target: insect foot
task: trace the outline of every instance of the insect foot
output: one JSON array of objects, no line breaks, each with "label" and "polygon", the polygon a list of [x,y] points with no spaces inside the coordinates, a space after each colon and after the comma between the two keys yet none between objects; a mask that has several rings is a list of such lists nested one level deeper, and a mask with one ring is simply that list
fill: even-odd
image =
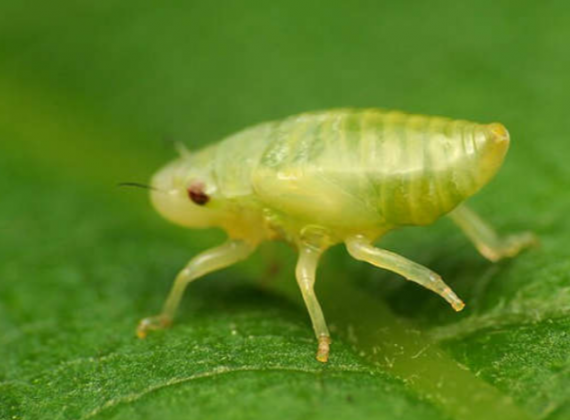
[{"label": "insect foot", "polygon": [[514,257],[524,250],[528,248],[534,247],[539,245],[539,241],[537,236],[530,232],[521,232],[523,233],[509,235],[502,239],[495,248],[489,248],[485,249],[485,257],[494,262],[506,258],[510,258]]},{"label": "insect foot", "polygon": [[459,298],[457,296],[453,291],[452,289],[446,286],[441,292],[440,295],[452,306],[454,310],[458,312],[464,309],[465,305],[463,301]]},{"label": "insect foot", "polygon": [[164,315],[155,316],[142,319],[139,323],[136,330],[136,334],[138,338],[142,339],[146,338],[149,331],[156,330],[164,329],[170,327],[172,320],[168,317]]},{"label": "insect foot", "polygon": [[329,355],[329,351],[331,340],[329,336],[320,336],[318,339],[318,348],[316,358],[319,362],[327,363]]}]

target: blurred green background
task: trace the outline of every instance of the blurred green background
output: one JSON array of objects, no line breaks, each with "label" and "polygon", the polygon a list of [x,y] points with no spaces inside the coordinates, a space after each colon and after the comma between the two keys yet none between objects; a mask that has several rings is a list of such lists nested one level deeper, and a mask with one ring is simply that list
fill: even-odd
[{"label": "blurred green background", "polygon": [[[337,1],[143,2],[27,1],[4,0],[0,10],[0,419],[188,419],[490,419],[570,419],[570,217],[570,190],[568,94],[570,90],[570,3],[562,1]],[[373,106],[487,122],[499,120],[511,130],[512,148],[500,175],[472,201],[473,207],[502,231],[532,230],[540,234],[541,247],[496,266],[484,261],[446,220],[431,227],[398,232],[385,239],[382,245],[438,271],[468,304],[464,313],[454,314],[440,298],[396,276],[351,260],[341,248],[332,249],[322,263],[317,289],[333,330],[332,358],[326,366],[314,361],[315,346],[308,316],[293,287],[293,252],[280,244],[268,244],[251,260],[191,285],[175,327],[140,342],[133,337],[137,320],[158,310],[178,269],[195,253],[222,240],[220,231],[187,231],[162,221],[152,210],[143,191],[116,189],[117,181],[145,181],[175,153],[163,138],[176,139],[195,149],[252,124],[305,111],[338,107]]]}]

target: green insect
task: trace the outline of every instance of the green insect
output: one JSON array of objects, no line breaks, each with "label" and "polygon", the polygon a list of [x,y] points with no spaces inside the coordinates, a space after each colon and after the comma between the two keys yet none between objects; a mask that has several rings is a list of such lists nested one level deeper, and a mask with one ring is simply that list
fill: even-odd
[{"label": "green insect", "polygon": [[503,124],[487,124],[374,109],[339,109],[297,115],[280,121],[268,122],[241,131],[216,144],[195,152],[182,151],[182,156],[159,171],[151,181],[151,199],[158,212],[174,223],[193,228],[220,227],[230,236],[226,243],[195,256],[177,276],[161,315],[143,319],[137,329],[138,336],[144,338],[149,331],[170,326],[185,289],[190,282],[211,272],[231,265],[250,256],[263,240],[284,240],[294,245],[299,253],[296,269],[296,278],[309,313],[318,343],[317,360],[327,362],[331,340],[321,307],[314,292],[315,274],[320,256],[330,246],[343,242],[352,257],[394,272],[439,294],[458,312],[465,305],[436,273],[395,253],[375,247],[373,243],[389,231],[399,227],[428,225],[447,214],[465,233],[482,255],[492,261],[515,255],[536,241],[531,232],[501,238],[478,216],[462,203],[487,183],[500,168],[509,146],[509,135]]}]

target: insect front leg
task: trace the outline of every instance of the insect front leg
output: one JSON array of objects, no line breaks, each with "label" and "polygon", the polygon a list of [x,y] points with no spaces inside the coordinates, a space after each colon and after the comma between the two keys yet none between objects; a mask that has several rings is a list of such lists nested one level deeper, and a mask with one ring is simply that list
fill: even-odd
[{"label": "insect front leg", "polygon": [[538,243],[536,236],[530,232],[526,232],[500,237],[493,228],[482,219],[474,212],[463,204],[451,212],[449,216],[460,228],[484,257],[494,262],[507,257],[513,257],[519,253],[524,249],[532,246]]},{"label": "insect front leg", "polygon": [[168,327],[172,322],[174,316],[187,285],[192,281],[197,279],[209,273],[232,265],[248,257],[254,251],[255,247],[249,243],[239,240],[230,240],[224,244],[201,253],[194,257],[177,276],[169,295],[165,303],[161,315],[142,319],[137,328],[137,336],[144,339],[149,331]]},{"label": "insect front leg", "polygon": [[317,360],[321,362],[328,362],[329,348],[331,341],[330,336],[323,313],[314,291],[315,277],[319,259],[323,251],[321,248],[303,244],[299,248],[299,256],[296,267],[296,278],[311,319],[313,327],[318,343],[318,348],[316,356]]},{"label": "insect front leg", "polygon": [[407,279],[415,282],[435,292],[445,299],[457,312],[464,308],[464,304],[451,289],[450,287],[446,285],[439,275],[425,267],[392,252],[374,247],[368,239],[361,235],[356,235],[345,240],[345,244],[350,255],[356,259],[367,262],[377,267],[386,269],[399,274]]}]

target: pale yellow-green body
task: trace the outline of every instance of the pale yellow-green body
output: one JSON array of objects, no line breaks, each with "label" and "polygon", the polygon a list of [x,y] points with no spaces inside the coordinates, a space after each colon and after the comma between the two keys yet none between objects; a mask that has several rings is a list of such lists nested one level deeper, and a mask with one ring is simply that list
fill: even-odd
[{"label": "pale yellow-green body", "polygon": [[281,121],[262,124],[238,133],[216,144],[177,160],[156,175],[151,185],[163,190],[181,186],[185,201],[185,187],[195,179],[201,180],[217,206],[229,209],[218,214],[205,210],[203,217],[193,209],[179,209],[180,203],[167,204],[161,191],[153,192],[153,201],[159,211],[177,223],[189,226],[218,226],[235,229],[237,223],[248,231],[250,219],[254,221],[250,235],[256,237],[261,227],[270,228],[264,234],[269,237],[295,235],[294,231],[307,225],[318,225],[336,235],[369,232],[374,236],[398,226],[429,224],[450,211],[482,187],[495,173],[502,163],[509,144],[508,132],[499,124],[484,125],[436,117],[416,116],[377,110],[334,110],[304,114]]},{"label": "pale yellow-green body", "polygon": [[286,240],[299,248],[300,256],[296,274],[320,344],[317,359],[327,360],[330,340],[322,312],[314,294],[314,275],[319,257],[324,250],[335,243],[344,242],[353,257],[396,272],[437,292],[460,311],[464,305],[435,273],[395,254],[373,247],[371,243],[389,230],[405,226],[426,225],[449,213],[485,256],[493,260],[512,255],[533,241],[529,234],[503,241],[480,219],[460,204],[486,184],[500,168],[509,146],[509,134],[501,124],[483,124],[374,109],[355,110],[341,109],[297,115],[281,121],[269,122],[244,130],[202,150],[186,153],[157,173],[152,180],[152,202],[160,213],[173,222],[192,228],[219,227],[227,231],[231,242],[196,258],[181,272],[161,317],[144,320],[139,328],[139,335],[168,323],[188,282],[208,272],[234,263],[248,256],[261,241],[277,239]]}]

